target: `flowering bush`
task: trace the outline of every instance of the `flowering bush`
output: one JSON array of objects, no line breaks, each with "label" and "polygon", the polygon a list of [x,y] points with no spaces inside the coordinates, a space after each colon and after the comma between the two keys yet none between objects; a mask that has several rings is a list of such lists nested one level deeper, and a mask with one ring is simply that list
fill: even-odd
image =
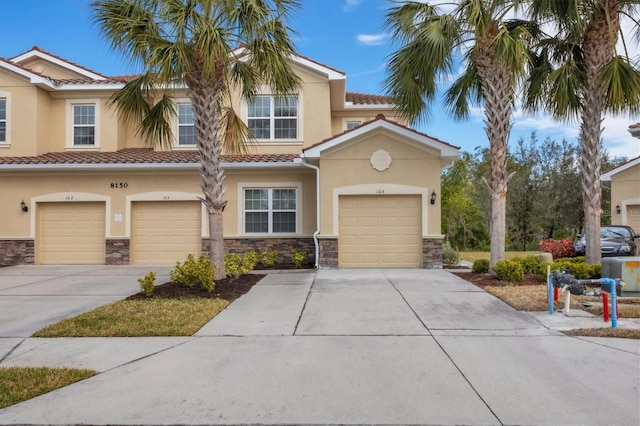
[{"label": "flowering bush", "polygon": [[550,239],[540,241],[539,246],[539,250],[544,252],[551,253],[554,259],[569,257],[572,257],[574,254],[573,241],[566,239],[558,240]]}]

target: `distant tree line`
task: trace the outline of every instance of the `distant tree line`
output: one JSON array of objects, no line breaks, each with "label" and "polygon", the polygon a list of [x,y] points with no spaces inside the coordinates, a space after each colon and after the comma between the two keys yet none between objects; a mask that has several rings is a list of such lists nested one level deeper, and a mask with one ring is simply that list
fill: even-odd
[{"label": "distant tree line", "polygon": [[[506,204],[506,241],[508,250],[524,251],[537,249],[539,241],[550,238],[558,239],[565,238],[573,239],[577,233],[581,233],[584,225],[584,212],[580,184],[579,155],[578,146],[570,143],[564,139],[560,142],[548,138],[540,142],[534,131],[528,139],[522,138],[508,151],[508,173],[515,173],[510,181]],[[478,147],[473,154],[465,152],[442,175],[442,229],[446,239],[454,247],[460,250],[488,250],[490,241],[491,201],[486,179],[490,172],[490,154],[488,149]],[[610,224],[610,188],[603,185],[601,225]],[[624,157],[612,157],[604,150],[602,156],[602,173],[627,161]]]}]

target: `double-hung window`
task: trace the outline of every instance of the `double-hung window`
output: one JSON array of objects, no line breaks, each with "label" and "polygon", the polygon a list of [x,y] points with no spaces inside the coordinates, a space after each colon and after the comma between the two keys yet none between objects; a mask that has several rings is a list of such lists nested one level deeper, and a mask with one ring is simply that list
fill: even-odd
[{"label": "double-hung window", "polygon": [[183,103],[185,104],[178,104],[178,146],[189,145],[196,145],[196,130],[194,124],[194,117],[192,104]]},{"label": "double-hung window", "polygon": [[288,233],[296,233],[297,188],[244,188],[244,211],[245,233],[265,233],[269,234]]},{"label": "double-hung window", "polygon": [[7,143],[7,98],[0,97],[0,143]]},{"label": "double-hung window", "polygon": [[253,98],[248,101],[248,126],[255,138],[259,140],[295,140],[298,136],[298,100],[297,96],[271,96],[261,95]]},{"label": "double-hung window", "polygon": [[73,107],[73,146],[92,146],[96,145],[96,107],[92,104],[75,104]]}]

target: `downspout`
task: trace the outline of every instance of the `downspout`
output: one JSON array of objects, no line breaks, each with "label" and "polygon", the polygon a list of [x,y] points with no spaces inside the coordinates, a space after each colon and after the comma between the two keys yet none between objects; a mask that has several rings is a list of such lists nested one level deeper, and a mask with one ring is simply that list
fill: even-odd
[{"label": "downspout", "polygon": [[301,164],[306,167],[316,170],[316,216],[317,216],[316,220],[317,228],[313,234],[313,238],[315,246],[315,269],[319,268],[319,242],[318,238],[320,226],[320,167],[307,163],[302,153],[301,158],[302,162]]}]

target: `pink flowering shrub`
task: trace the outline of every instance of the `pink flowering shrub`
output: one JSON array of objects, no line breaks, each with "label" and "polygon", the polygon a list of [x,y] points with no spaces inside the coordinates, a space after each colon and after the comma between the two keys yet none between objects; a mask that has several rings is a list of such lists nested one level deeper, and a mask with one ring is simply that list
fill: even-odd
[{"label": "pink flowering shrub", "polygon": [[551,253],[554,259],[564,258],[568,257],[572,257],[574,254],[573,242],[571,240],[567,239],[556,240],[552,239],[547,239],[539,242],[539,250],[543,252]]}]

